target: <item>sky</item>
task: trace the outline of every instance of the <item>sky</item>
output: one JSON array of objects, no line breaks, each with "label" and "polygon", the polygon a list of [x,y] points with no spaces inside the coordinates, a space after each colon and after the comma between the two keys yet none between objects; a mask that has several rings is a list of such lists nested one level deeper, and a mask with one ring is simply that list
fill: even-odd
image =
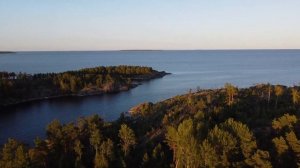
[{"label": "sky", "polygon": [[202,49],[300,49],[300,0],[294,0],[172,0],[0,0],[0,51],[44,51],[97,50],[158,49],[177,50]]}]

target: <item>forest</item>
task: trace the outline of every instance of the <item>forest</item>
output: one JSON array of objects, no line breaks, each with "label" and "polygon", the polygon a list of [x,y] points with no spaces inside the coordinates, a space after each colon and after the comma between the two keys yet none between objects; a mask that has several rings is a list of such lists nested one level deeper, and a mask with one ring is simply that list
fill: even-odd
[{"label": "forest", "polygon": [[261,167],[266,168],[275,167],[287,167],[292,168],[300,166],[300,123],[299,119],[300,109],[300,86],[289,87],[280,85],[260,84],[246,88],[238,88],[231,84],[225,84],[224,88],[204,90],[200,89],[156,103],[146,102],[132,108],[129,115],[122,114],[118,120],[111,122],[105,122],[101,117],[96,115],[79,119],[75,122],[63,124],[56,120],[52,122],[47,126],[45,139],[36,138],[32,147],[10,138],[1,148],[0,155],[0,167],[4,168],[41,167],[53,168],[57,167],[84,168],[92,167],[96,168],[115,167],[143,167],[147,168],[162,167],[186,168],[217,167]]},{"label": "forest", "polygon": [[138,85],[140,82],[164,76],[168,73],[155,71],[151,67],[131,66],[121,66],[115,66],[103,67],[103,66],[92,68],[87,68],[76,71],[70,71],[59,73],[46,73],[32,74],[8,72],[0,72],[0,106],[10,105],[22,102],[30,101],[39,99],[59,97],[60,96],[79,96],[115,92],[127,90]]}]

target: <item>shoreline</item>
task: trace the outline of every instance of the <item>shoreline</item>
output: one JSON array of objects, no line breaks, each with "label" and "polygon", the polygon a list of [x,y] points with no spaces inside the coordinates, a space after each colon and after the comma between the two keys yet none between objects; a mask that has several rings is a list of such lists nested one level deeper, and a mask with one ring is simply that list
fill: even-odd
[{"label": "shoreline", "polygon": [[0,109],[3,108],[7,108],[11,107],[15,105],[19,105],[33,102],[38,101],[50,100],[54,99],[70,97],[83,97],[100,95],[109,94],[118,93],[132,89],[141,85],[145,82],[155,79],[161,78],[167,75],[169,75],[172,73],[168,73],[164,71],[160,71],[162,72],[157,72],[157,73],[151,76],[146,77],[142,78],[136,78],[129,86],[123,85],[124,86],[119,86],[119,88],[114,90],[108,91],[105,92],[103,89],[101,89],[93,91],[89,91],[82,93],[78,92],[78,93],[65,94],[52,96],[46,96],[38,98],[33,98],[25,100],[17,101],[13,103],[6,104],[0,105]]},{"label": "shoreline", "polygon": [[[93,96],[107,94],[118,93],[124,91],[128,91],[126,90],[118,90],[110,92],[106,92],[102,91],[98,90],[100,91],[94,91],[82,94],[81,93],[73,94],[66,94],[54,96],[43,97],[39,98],[35,98],[19,101],[15,103],[7,104],[0,106],[0,107],[7,108],[16,105],[24,104],[33,102],[38,101],[50,100],[54,99],[70,97],[82,97]],[[141,84],[138,84],[138,85],[131,87],[128,90],[136,87]]]},{"label": "shoreline", "polygon": [[7,51],[0,51],[0,54],[13,54],[17,52]]}]

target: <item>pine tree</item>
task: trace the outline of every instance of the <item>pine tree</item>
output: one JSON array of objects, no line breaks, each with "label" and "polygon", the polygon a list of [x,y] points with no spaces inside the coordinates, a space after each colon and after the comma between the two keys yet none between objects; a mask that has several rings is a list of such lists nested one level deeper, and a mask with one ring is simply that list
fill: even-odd
[{"label": "pine tree", "polygon": [[272,168],[272,165],[270,161],[270,157],[268,152],[267,151],[257,150],[255,154],[250,157],[252,158],[247,159],[246,162],[250,167],[265,168]]},{"label": "pine tree", "polygon": [[3,168],[25,168],[30,167],[30,162],[28,154],[26,150],[25,149],[24,145],[21,144],[15,140],[11,139],[9,139],[7,143],[4,146],[0,154],[0,167]]},{"label": "pine tree", "polygon": [[247,126],[240,122],[236,121],[231,118],[231,119],[226,120],[226,122],[222,124],[221,123],[221,128],[226,130],[236,137],[238,138],[239,145],[242,151],[244,157],[246,158],[250,157],[254,153],[257,148],[257,146],[255,138],[253,134],[249,129]]},{"label": "pine tree", "polygon": [[173,151],[173,156],[176,167],[198,167],[199,163],[198,154],[199,150],[199,146],[194,136],[195,132],[192,119],[188,119],[186,120],[185,120],[179,125],[177,129],[173,127],[168,127],[166,137],[167,142]]},{"label": "pine tree", "polygon": [[296,116],[295,115],[285,114],[283,116],[273,120],[272,123],[272,125],[273,129],[278,130],[280,130],[284,128],[285,127],[292,129],[290,128],[292,128],[294,124],[296,124],[298,120]]},{"label": "pine tree", "polygon": [[217,155],[215,148],[207,141],[209,140],[204,140],[201,145],[200,147],[199,160],[201,161],[200,163],[200,167],[206,167],[213,168],[218,166],[216,165],[220,165],[220,162],[218,154]]},{"label": "pine tree", "polygon": [[279,156],[284,154],[289,148],[285,140],[281,135],[278,139],[277,137],[272,140],[273,143],[276,149],[277,153]]},{"label": "pine tree", "polygon": [[292,88],[291,92],[292,96],[292,100],[294,105],[296,105],[300,104],[300,93],[296,88]]},{"label": "pine tree", "polygon": [[237,94],[238,93],[238,89],[236,87],[229,83],[226,83],[225,86],[226,91],[227,95],[227,105],[231,106],[234,102],[234,98]]},{"label": "pine tree", "polygon": [[83,149],[84,147],[80,141],[81,140],[76,140],[74,146],[74,150],[76,154],[76,158],[75,165],[76,168],[80,168],[83,167],[82,164],[82,159],[81,161],[83,153]]},{"label": "pine tree", "polygon": [[118,134],[120,139],[121,139],[122,150],[123,150],[125,156],[127,156],[131,149],[135,146],[136,142],[135,134],[134,134],[133,130],[126,125],[127,124],[122,124]]},{"label": "pine tree", "polygon": [[228,132],[221,129],[216,125],[209,133],[207,138],[209,143],[216,149],[216,151],[218,154],[221,166],[224,167],[230,167],[231,164],[229,160],[235,152],[234,152],[236,148],[238,142],[236,138],[231,134]]},{"label": "pine tree", "polygon": [[278,101],[279,97],[283,95],[284,91],[283,87],[279,85],[277,85],[275,86],[275,90],[276,100],[275,107],[276,109],[278,105]]},{"label": "pine tree", "polygon": [[286,133],[286,140],[291,148],[293,152],[295,155],[295,159],[298,167],[300,167],[300,140],[297,139],[296,134],[292,131],[288,133]]},{"label": "pine tree", "polygon": [[106,168],[110,167],[111,163],[111,162],[114,158],[113,147],[113,142],[109,139],[105,141],[98,147],[100,148],[96,151],[95,162],[95,168]]}]

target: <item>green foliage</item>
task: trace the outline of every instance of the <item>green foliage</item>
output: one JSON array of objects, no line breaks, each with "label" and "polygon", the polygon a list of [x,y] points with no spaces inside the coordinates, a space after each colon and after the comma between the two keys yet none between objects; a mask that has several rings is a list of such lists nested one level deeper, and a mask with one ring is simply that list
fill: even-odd
[{"label": "green foliage", "polygon": [[299,168],[300,164],[300,140],[297,139],[299,138],[297,138],[295,133],[292,131],[288,133],[286,133],[286,139],[294,154],[296,162],[297,162],[297,165]]},{"label": "green foliage", "polygon": [[228,119],[225,123],[221,124],[221,127],[226,130],[232,134],[236,137],[237,137],[239,141],[239,145],[245,158],[247,158],[251,156],[253,153],[255,149],[256,151],[257,146],[255,138],[252,133],[247,126],[241,123],[242,122],[235,121],[231,118],[232,119]]},{"label": "green foliage", "polygon": [[292,96],[292,100],[294,104],[295,105],[299,105],[300,103],[300,92],[296,89],[298,88],[292,88],[291,91]]},{"label": "green foliage", "polygon": [[[299,87],[273,86],[274,85],[259,85],[248,88],[238,89],[231,85],[226,85],[226,88],[211,90],[199,90],[196,94],[192,92],[156,103],[145,103],[133,108],[132,116],[122,116],[119,120],[112,122],[105,122],[97,115],[78,119],[78,122],[63,124],[56,119],[47,126],[45,139],[36,138],[34,147],[29,147],[14,140],[9,140],[2,148],[0,154],[0,167],[68,167],[144,167],[148,168],[157,167],[187,167],[191,168],[222,167],[300,167],[300,137],[299,107],[294,98],[297,94],[293,93],[293,89],[300,91]],[[94,78],[93,71],[104,73],[122,73],[128,75],[134,72],[126,68],[120,71],[112,69],[100,68],[96,70],[92,69],[83,70],[88,74],[82,73],[83,77],[89,80]],[[117,83],[112,75],[99,78],[97,85],[106,82],[114,83],[114,88]],[[19,74],[18,79],[26,80],[26,75]],[[82,81],[82,86],[88,86],[93,84]],[[9,89],[10,81],[6,81],[5,88]],[[67,76],[64,76],[63,84],[68,83]],[[81,84],[69,88],[77,89]],[[277,104],[279,108],[273,106]]]},{"label": "green foliage", "polygon": [[120,139],[121,139],[121,143],[123,151],[125,156],[127,156],[131,149],[135,146],[136,142],[135,134],[134,134],[133,130],[126,125],[127,124],[122,124],[118,134]]},{"label": "green foliage", "polygon": [[279,85],[276,85],[275,88],[275,95],[278,96],[282,96],[284,92],[284,91],[283,87]]},{"label": "green foliage", "polygon": [[272,125],[273,129],[278,130],[280,130],[284,128],[285,127],[292,128],[294,124],[296,124],[298,120],[297,119],[295,115],[283,114],[285,115],[277,119],[275,119],[272,121]]},{"label": "green foliage", "polygon": [[267,151],[257,150],[255,154],[250,158],[246,160],[246,162],[249,166],[257,168],[271,168],[272,166],[270,160],[269,162],[270,158],[269,153]]},{"label": "green foliage", "polygon": [[76,140],[75,143],[74,147],[74,151],[77,156],[76,155],[75,167],[79,167],[77,168],[83,167],[82,164],[82,159],[81,161],[83,153],[83,149],[84,147],[80,141],[81,140]]},{"label": "green foliage", "polygon": [[114,155],[113,142],[109,139],[106,141],[105,141],[100,145],[99,150],[96,151],[95,162],[95,168],[106,168],[110,167],[111,163],[114,159]]},{"label": "green foliage", "polygon": [[26,168],[30,166],[30,163],[28,154],[24,146],[18,142],[12,139],[9,139],[2,149],[0,156],[1,156],[0,163],[0,167],[3,168]]},{"label": "green foliage", "polygon": [[173,127],[168,127],[167,131],[166,138],[168,144],[172,149],[174,153],[173,158],[174,156],[175,160],[176,167],[197,167],[198,164],[199,166],[197,155],[198,155],[197,150],[198,147],[196,138],[194,136],[194,132],[193,121],[190,119],[186,120],[184,120],[178,127],[177,129]]},{"label": "green foliage", "polygon": [[284,88],[282,86],[278,85],[276,85],[275,88],[275,94],[277,97],[276,96],[276,101],[275,108],[277,108],[278,104],[278,100],[280,96],[282,96],[284,92]]},{"label": "green foliage", "polygon": [[200,152],[199,159],[203,162],[201,162],[199,167],[208,167],[210,168],[217,167],[217,166],[219,163],[219,156],[216,151],[213,145],[212,145],[207,141],[209,140],[204,140],[200,146]]},{"label": "green foliage", "polygon": [[90,142],[90,143],[96,151],[97,151],[97,150],[101,143],[102,137],[99,129],[95,128],[96,129],[92,130],[90,140],[89,138]]},{"label": "green foliage", "polygon": [[161,77],[163,73],[156,71],[149,67],[131,66],[113,66],[105,67],[101,66],[99,67],[82,69],[77,71],[70,71],[59,73],[32,74],[20,73],[18,74],[6,72],[0,72],[0,106],[8,105],[18,103],[24,101],[28,101],[36,99],[42,99],[46,97],[53,97],[71,95],[85,95],[106,92],[116,92],[124,90],[127,90],[135,85],[134,83],[154,78]]},{"label": "green foliage", "polygon": [[234,137],[228,132],[221,129],[217,126],[216,126],[209,132],[208,137],[208,142],[210,142],[215,149],[218,154],[218,161],[219,159],[218,165],[223,166],[221,167],[226,167],[230,166],[230,160],[229,160],[236,151],[235,150],[237,143],[237,139]]},{"label": "green foliage", "polygon": [[234,102],[234,98],[238,93],[238,89],[234,86],[232,84],[226,83],[224,87],[225,87],[227,95],[227,103],[229,106],[233,104]]},{"label": "green foliage", "polygon": [[287,151],[289,148],[285,140],[281,135],[278,139],[277,137],[272,140],[273,144],[274,143],[276,150],[278,154],[278,155],[282,155],[287,152]]}]

